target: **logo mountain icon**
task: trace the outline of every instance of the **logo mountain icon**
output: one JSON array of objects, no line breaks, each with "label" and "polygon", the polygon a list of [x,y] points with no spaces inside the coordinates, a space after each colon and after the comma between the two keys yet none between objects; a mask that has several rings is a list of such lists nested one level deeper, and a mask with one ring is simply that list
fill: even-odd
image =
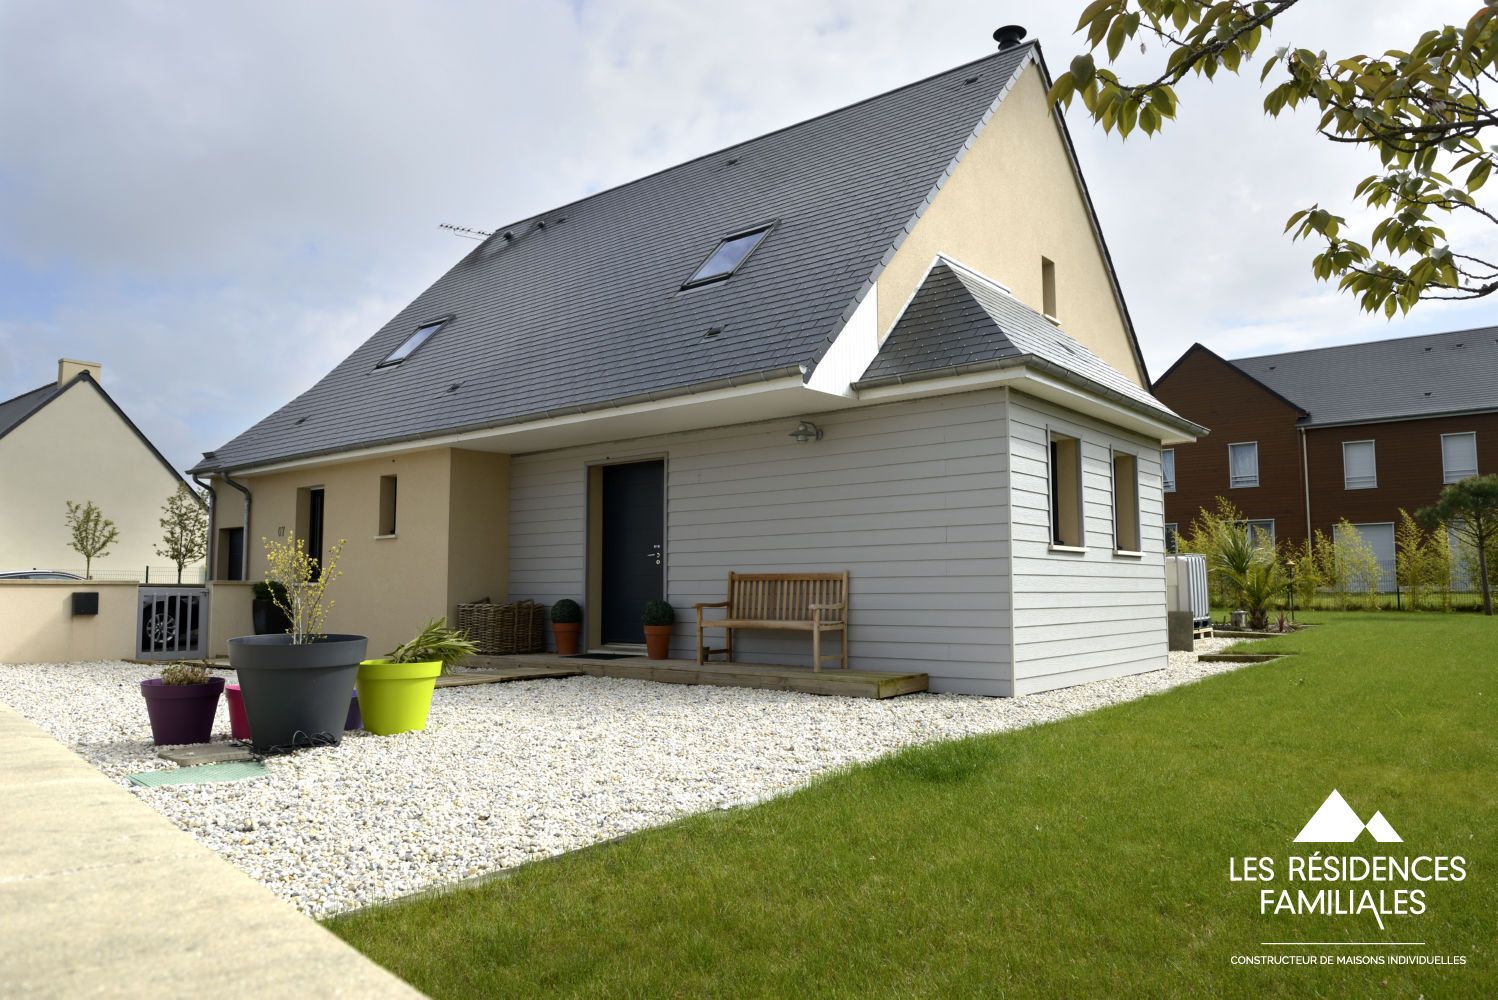
[{"label": "logo mountain icon", "polygon": [[1294,842],[1327,843],[1352,843],[1366,830],[1380,843],[1399,843],[1402,839],[1387,820],[1377,811],[1366,825],[1335,788],[1295,838]]}]

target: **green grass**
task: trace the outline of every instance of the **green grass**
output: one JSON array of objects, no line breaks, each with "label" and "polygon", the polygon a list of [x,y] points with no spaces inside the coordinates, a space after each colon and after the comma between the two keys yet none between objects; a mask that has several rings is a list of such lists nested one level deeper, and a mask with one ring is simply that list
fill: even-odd
[{"label": "green grass", "polygon": [[[1192,996],[1498,996],[1498,621],[1465,615],[1322,615],[1323,626],[1255,645],[1299,654],[1079,718],[1016,732],[915,749],[826,779],[796,794],[752,808],[700,816],[439,895],[331,920],[334,932],[433,997],[783,995]],[[1429,885],[1427,914],[1393,919],[1382,933],[1371,918],[1260,916],[1256,885],[1229,881],[1229,858],[1272,855],[1282,871],[1294,836],[1334,786],[1366,820],[1378,808],[1404,837],[1404,845],[1326,845],[1324,853],[1463,854],[1467,880]],[[1427,940],[1421,952],[1468,956],[1463,967],[1231,966],[1232,955],[1265,953],[1261,940]]]}]

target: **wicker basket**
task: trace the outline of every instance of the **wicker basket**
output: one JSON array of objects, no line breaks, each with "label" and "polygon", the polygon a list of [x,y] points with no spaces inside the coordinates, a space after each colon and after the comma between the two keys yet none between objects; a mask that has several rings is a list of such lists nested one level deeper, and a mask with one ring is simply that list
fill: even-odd
[{"label": "wicker basket", "polygon": [[499,604],[487,602],[457,605],[456,627],[465,632],[481,654],[492,655],[508,655],[543,651],[546,608],[528,599],[513,603]]}]

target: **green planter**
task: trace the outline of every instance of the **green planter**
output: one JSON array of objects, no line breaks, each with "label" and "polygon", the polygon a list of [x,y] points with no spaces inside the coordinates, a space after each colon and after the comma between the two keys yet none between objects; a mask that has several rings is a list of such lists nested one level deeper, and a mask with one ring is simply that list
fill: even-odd
[{"label": "green planter", "polygon": [[383,660],[365,660],[360,663],[356,681],[358,700],[365,730],[376,735],[388,735],[425,729],[436,681],[442,670],[442,662],[396,663]]}]

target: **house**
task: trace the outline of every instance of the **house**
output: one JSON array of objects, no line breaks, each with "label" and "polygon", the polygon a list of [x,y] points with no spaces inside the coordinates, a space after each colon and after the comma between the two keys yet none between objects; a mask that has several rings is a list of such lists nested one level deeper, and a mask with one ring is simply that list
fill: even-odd
[{"label": "house", "polygon": [[[372,649],[388,649],[430,616],[479,597],[580,600],[589,648],[640,643],[642,604],[663,594],[689,622],[693,603],[722,600],[730,571],[850,571],[850,658],[859,669],[929,672],[932,689],[1004,696],[1163,667],[1166,660],[1160,446],[1189,441],[1202,429],[1157,402],[1063,122],[1046,98],[1048,77],[1038,46],[1007,37],[997,54],[498,229],[307,392],[206,456],[196,469],[215,484],[215,573],[260,577],[262,548],[243,540],[296,533],[319,555],[336,539],[347,539],[330,628],[370,633]],[[744,631],[734,638],[739,659],[764,663],[807,664],[806,637]],[[672,654],[694,655],[693,626],[677,624]]]},{"label": "house", "polygon": [[[71,532],[65,525],[66,502],[94,502],[118,526],[119,540],[109,547],[107,556],[93,560],[92,575],[105,579],[142,580],[176,581],[176,567],[155,553],[162,540],[162,506],[185,481],[101,386],[99,363],[64,359],[58,362],[57,380],[0,403],[0,573],[39,570],[85,573],[85,559],[70,547]],[[202,573],[200,565],[185,568],[184,580],[195,579]]]},{"label": "house", "polygon": [[1316,530],[1332,538],[1334,525],[1345,518],[1379,555],[1388,588],[1393,586],[1395,526],[1400,508],[1411,512],[1433,503],[1445,485],[1468,476],[1498,471],[1498,328],[1483,328],[1228,360],[1196,343],[1155,383],[1155,394],[1176,411],[1212,429],[1210,438],[1166,451],[1165,517],[1168,531],[1187,527],[1201,508],[1212,508],[1219,495],[1233,501],[1257,535],[1300,544]]}]

